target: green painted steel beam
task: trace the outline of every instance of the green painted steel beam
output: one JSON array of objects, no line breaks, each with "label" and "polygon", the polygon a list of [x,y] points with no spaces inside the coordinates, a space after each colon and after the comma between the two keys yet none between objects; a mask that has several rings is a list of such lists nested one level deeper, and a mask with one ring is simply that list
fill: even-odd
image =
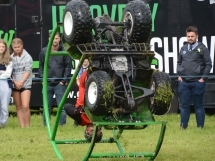
[{"label": "green painted steel beam", "polygon": [[[55,140],[55,143],[58,144],[82,144],[89,143],[89,142],[85,140],[87,139],[76,139],[74,140]],[[97,143],[115,143],[118,142],[114,139],[113,141],[109,139],[103,139],[99,142]]]},{"label": "green painted steel beam", "polygon": [[110,125],[110,126],[125,125],[153,125],[162,124],[166,125],[168,123],[164,121],[153,121],[151,122],[93,122],[94,125],[101,126]]},{"label": "green painted steel beam", "polygon": [[90,158],[122,158],[137,157],[135,158],[144,157],[154,157],[155,153],[149,152],[134,152],[132,153],[105,153],[107,154],[98,153],[92,154]]},{"label": "green painted steel beam", "polygon": [[48,88],[48,81],[47,83],[48,77],[48,68],[49,60],[51,49],[52,44],[54,37],[57,32],[57,31],[59,28],[59,26],[57,26],[53,31],[50,37],[50,42],[49,40],[48,46],[46,52],[44,64],[43,81],[43,106],[45,114],[46,125],[47,127],[48,133],[51,143],[52,146],[58,158],[62,160],[63,158],[58,149],[54,140],[52,136],[53,134],[53,132],[51,128],[49,116],[48,103],[48,98],[47,94]]},{"label": "green painted steel beam", "polygon": [[50,56],[64,56],[69,54],[65,51],[53,52],[51,52],[51,47],[53,43],[54,38],[56,34],[60,27],[60,25],[58,25],[52,32],[47,48],[45,58],[44,66],[43,83],[43,104],[45,115],[46,124],[48,132],[49,137],[51,142],[52,148],[53,146],[54,151],[58,158],[62,160],[63,158],[56,145],[55,139],[58,127],[58,125],[62,109],[64,105],[68,95],[72,87],[76,81],[76,78],[83,62],[85,58],[84,54],[80,59],[79,63],[71,79],[63,96],[58,107],[57,115],[53,129],[52,128],[50,123],[48,105],[48,98],[47,94],[48,82],[47,84],[48,76],[48,68],[49,60]]}]

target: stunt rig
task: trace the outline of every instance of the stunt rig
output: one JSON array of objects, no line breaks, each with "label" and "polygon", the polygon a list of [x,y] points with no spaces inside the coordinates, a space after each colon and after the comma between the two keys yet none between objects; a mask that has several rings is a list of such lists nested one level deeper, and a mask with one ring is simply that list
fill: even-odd
[{"label": "stunt rig", "polygon": [[[59,119],[67,97],[75,81],[84,59],[89,58],[90,64],[88,71],[88,78],[86,82],[84,111],[87,115],[93,124],[95,129],[87,152],[83,159],[84,160],[91,158],[138,157],[148,157],[150,161],[155,159],[161,147],[165,133],[166,123],[162,121],[156,122],[152,114],[165,114],[169,109],[173,95],[170,85],[170,78],[166,73],[151,69],[151,63],[154,57],[154,52],[150,50],[150,45],[147,43],[151,32],[151,13],[146,1],[136,0],[129,1],[124,9],[122,17],[122,22],[113,22],[107,14],[93,19],[88,4],[82,0],[73,0],[67,3],[64,11],[63,24],[59,23],[52,33],[47,49],[44,69],[43,86],[43,98],[45,114],[49,136],[55,152],[59,159],[63,159],[57,147],[57,144],[69,144],[88,143],[85,139],[79,140],[55,140]],[[48,112],[47,91],[47,79],[49,56],[69,55],[74,59],[79,60],[79,63],[70,81],[58,108],[55,124],[53,129],[51,129]],[[125,152],[120,140],[122,134],[124,130],[139,130],[147,128],[150,125],[156,125],[160,126],[160,133],[157,140],[156,147],[153,152]],[[107,139],[103,139],[98,143],[116,143],[119,153],[92,153],[96,143],[95,138],[99,125],[106,129],[112,130],[113,136]],[[62,25],[63,30],[62,41],[66,52],[51,52],[51,48],[54,36]]]}]

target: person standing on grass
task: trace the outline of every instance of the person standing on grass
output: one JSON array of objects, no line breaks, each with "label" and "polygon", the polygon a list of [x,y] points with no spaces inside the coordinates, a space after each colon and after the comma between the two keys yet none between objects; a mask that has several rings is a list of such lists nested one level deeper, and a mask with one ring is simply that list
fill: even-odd
[{"label": "person standing on grass", "polygon": [[[69,81],[71,76],[71,71],[72,67],[71,60],[70,56],[52,56],[49,58],[48,73],[48,101],[49,115],[51,119],[51,113],[53,98],[54,94],[56,96],[56,100],[58,107],[59,105],[61,100],[66,90]],[[61,41],[59,32],[57,32],[54,38],[53,43],[51,49],[52,52],[63,51],[65,50],[60,42]],[[38,74],[41,79],[43,76],[44,64],[47,47],[46,47],[41,50],[41,51],[39,55],[39,69]],[[59,125],[65,125],[66,123],[66,113],[64,109],[63,107],[60,118]],[[43,109],[43,123],[46,127],[45,113]],[[49,37],[52,36],[50,32]]]},{"label": "person standing on grass", "polygon": [[9,50],[5,41],[1,39],[0,40],[0,128],[4,128],[8,120],[8,114],[9,116],[8,108],[11,94],[12,82],[8,80],[11,76],[13,67],[12,64],[13,64],[11,60]]},{"label": "person standing on grass", "polygon": [[204,127],[205,117],[205,111],[203,105],[203,99],[206,86],[207,75],[209,74],[212,66],[212,64],[210,56],[209,51],[205,45],[197,40],[198,38],[198,29],[194,26],[189,26],[186,30],[186,34],[188,43],[183,46],[180,51],[178,58],[177,64],[178,84],[178,90],[181,107],[180,115],[181,117],[180,125],[181,129],[187,129],[190,116],[190,109],[191,101],[193,101],[195,112],[197,127],[202,128]]},{"label": "person standing on grass", "polygon": [[12,92],[16,108],[18,120],[20,125],[22,128],[31,126],[30,125],[30,117],[31,117],[29,105],[31,93],[32,79],[32,68],[33,62],[32,58],[28,52],[23,48],[23,41],[19,38],[15,38],[12,42],[12,46],[13,52],[11,56],[11,58],[13,62],[13,66],[12,79],[13,79],[14,87],[12,90]]}]

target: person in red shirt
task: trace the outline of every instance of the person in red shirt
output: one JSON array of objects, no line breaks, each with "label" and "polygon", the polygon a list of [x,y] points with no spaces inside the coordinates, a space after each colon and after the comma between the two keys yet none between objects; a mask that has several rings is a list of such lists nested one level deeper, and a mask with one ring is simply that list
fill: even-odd
[{"label": "person in red shirt", "polygon": [[[85,113],[83,108],[84,102],[85,85],[87,78],[87,71],[88,70],[84,71],[79,79],[80,84],[79,85],[79,96],[76,101],[76,105],[68,104],[70,103],[65,104],[64,108],[68,116],[75,120],[77,124],[82,126],[86,126],[85,134],[84,135],[86,140],[90,142],[91,141],[94,130],[94,127],[92,123],[89,119]],[[97,142],[101,141],[102,137],[101,127],[100,126],[97,130],[97,134],[95,140]]]}]

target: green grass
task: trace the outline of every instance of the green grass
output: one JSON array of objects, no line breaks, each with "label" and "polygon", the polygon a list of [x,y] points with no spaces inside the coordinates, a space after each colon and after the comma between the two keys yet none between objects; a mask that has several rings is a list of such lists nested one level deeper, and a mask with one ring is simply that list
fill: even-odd
[{"label": "green grass", "polygon": [[[166,121],[168,122],[163,144],[159,153],[155,160],[160,161],[215,161],[215,116],[206,116],[205,129],[196,129],[195,116],[193,113],[190,118],[189,127],[187,130],[180,130],[179,125],[179,117],[178,113],[173,115],[155,116],[156,121]],[[0,129],[0,160],[3,161],[55,161],[59,160],[56,156],[49,140],[47,129],[42,123],[42,116],[38,114],[33,114],[31,118],[31,127],[22,129],[19,127],[17,117],[13,114],[11,114],[7,125],[4,129]],[[121,141],[125,148],[125,152],[140,151],[149,151],[154,149],[157,136],[158,136],[159,126],[150,126],[143,130],[125,131],[122,135]],[[81,144],[77,145],[68,144],[64,145],[57,145],[65,161],[78,161],[82,159],[90,144]],[[58,140],[83,138],[84,127],[79,126],[77,127],[73,126],[73,121],[68,117],[66,125],[58,128],[56,139]],[[95,152],[118,152],[115,144],[96,144],[95,148]],[[104,138],[108,138],[112,136],[112,131],[103,129]],[[139,159],[137,158],[119,159],[121,160],[148,160],[143,158]],[[116,158],[117,159],[103,159],[104,161],[108,160],[115,161],[120,160]],[[52,125],[55,120],[55,115],[52,118]],[[93,161],[97,159],[89,159]]]}]

